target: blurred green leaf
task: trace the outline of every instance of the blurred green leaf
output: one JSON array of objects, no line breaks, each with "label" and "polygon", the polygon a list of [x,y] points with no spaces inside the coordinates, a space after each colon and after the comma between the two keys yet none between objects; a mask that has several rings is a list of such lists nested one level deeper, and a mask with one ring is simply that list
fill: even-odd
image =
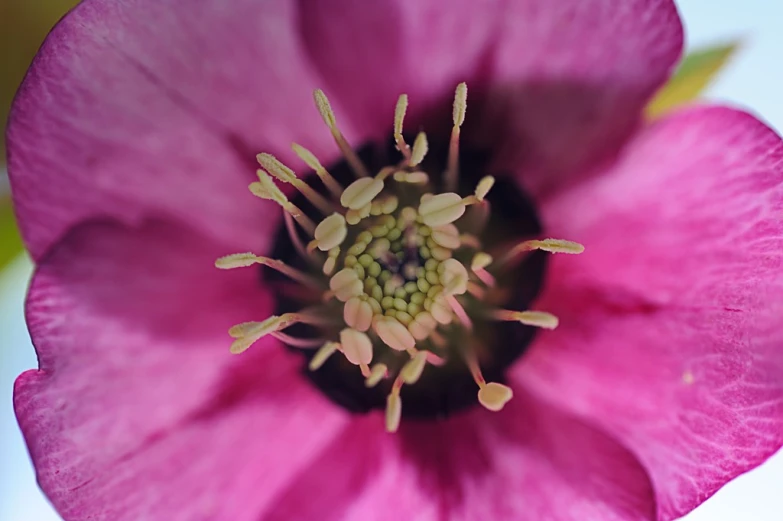
[{"label": "blurred green leaf", "polygon": [[0,270],[2,270],[7,264],[18,256],[23,251],[24,247],[19,234],[12,208],[11,202],[9,196],[0,196]]},{"label": "blurred green leaf", "polygon": [[721,45],[695,50],[686,56],[673,76],[669,81],[656,95],[646,109],[646,115],[650,118],[658,117],[678,106],[689,102],[697,98],[701,93],[714,79],[731,57],[740,47],[740,41],[734,41]]}]

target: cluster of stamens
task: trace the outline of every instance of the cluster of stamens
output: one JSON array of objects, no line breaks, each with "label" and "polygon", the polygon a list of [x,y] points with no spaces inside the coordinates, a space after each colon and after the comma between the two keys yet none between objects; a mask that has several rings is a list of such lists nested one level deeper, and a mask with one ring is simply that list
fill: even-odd
[{"label": "cluster of stamens", "polygon": [[[259,264],[274,269],[321,295],[320,303],[297,312],[272,316],[263,321],[238,324],[230,329],[232,353],[241,353],[267,334],[300,349],[317,349],[308,367],[316,372],[330,357],[338,351],[361,371],[369,388],[388,378],[392,381],[386,407],[386,429],[391,432],[398,429],[402,410],[400,394],[403,385],[414,385],[429,365],[441,365],[456,351],[448,349],[448,334],[458,327],[461,338],[467,338],[473,329],[473,319],[517,322],[550,330],[557,326],[557,318],[547,312],[491,309],[486,304],[480,316],[470,317],[465,305],[468,301],[481,303],[496,283],[496,275],[528,251],[539,250],[564,253],[581,253],[582,245],[557,239],[524,240],[505,250],[496,258],[484,251],[480,235],[461,230],[460,221],[468,212],[474,221],[485,223],[490,210],[486,197],[495,182],[491,176],[482,177],[472,194],[464,197],[456,193],[459,170],[459,136],[466,112],[467,86],[463,83],[456,88],[447,169],[443,176],[446,191],[436,193],[429,174],[420,167],[428,151],[427,137],[422,131],[409,147],[401,133],[407,106],[407,95],[400,96],[395,112],[394,139],[403,159],[398,164],[382,168],[372,176],[337,128],[335,116],[324,93],[318,89],[314,95],[316,106],[357,179],[344,188],[307,149],[294,143],[292,149],[317,175],[331,197],[321,195],[271,154],[259,154],[258,180],[248,187],[255,196],[278,203],[283,209],[288,234],[298,253],[315,269],[307,272],[278,260],[247,253],[229,255],[216,260],[217,268],[228,269]],[[458,349],[478,386],[478,401],[489,410],[499,411],[512,396],[512,389],[500,383],[484,381],[477,357],[468,349]],[[285,195],[275,181],[292,185],[325,217],[317,224]],[[322,331],[332,331],[333,338],[296,338],[283,331],[296,323],[308,324]],[[297,225],[311,238],[303,242]],[[341,308],[335,319],[335,307]]]}]

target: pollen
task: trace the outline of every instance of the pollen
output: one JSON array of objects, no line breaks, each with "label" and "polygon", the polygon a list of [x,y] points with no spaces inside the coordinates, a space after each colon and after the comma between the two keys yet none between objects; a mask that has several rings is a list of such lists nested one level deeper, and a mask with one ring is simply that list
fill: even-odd
[{"label": "pollen", "polygon": [[[283,211],[287,233],[302,261],[291,263],[250,252],[230,254],[215,260],[218,269],[246,269],[257,264],[286,276],[291,295],[301,300],[302,310],[235,325],[229,331],[231,353],[240,354],[265,339],[288,344],[295,349],[310,350],[308,370],[318,372],[338,362],[346,370],[360,373],[367,389],[380,388],[386,396],[385,428],[390,432],[398,431],[403,415],[402,391],[432,381],[447,385],[431,376],[453,359],[467,367],[476,384],[476,402],[491,411],[500,411],[513,396],[513,389],[501,383],[484,381],[479,355],[485,336],[480,332],[500,321],[516,323],[513,327],[557,328],[559,318],[545,311],[503,309],[498,302],[508,289],[501,288],[503,277],[525,254],[537,250],[575,255],[585,249],[578,243],[552,238],[522,237],[507,247],[485,249],[484,235],[491,209],[488,199],[497,179],[485,174],[468,194],[459,194],[459,151],[461,131],[467,115],[467,85],[462,83],[455,88],[446,172],[428,169],[431,151],[427,134],[419,132],[409,146],[403,131],[409,102],[407,94],[401,94],[394,109],[393,139],[400,156],[398,161],[371,172],[342,135],[335,112],[323,91],[314,91],[315,106],[356,178],[342,185],[310,150],[295,142],[290,148],[316,176],[300,176],[279,158],[265,152],[258,153],[258,180],[248,186],[253,195],[278,205]],[[291,201],[280,185],[289,185],[301,195]],[[298,324],[305,324],[311,335],[298,337]],[[315,211],[306,212],[296,205],[305,200],[304,207]]]}]

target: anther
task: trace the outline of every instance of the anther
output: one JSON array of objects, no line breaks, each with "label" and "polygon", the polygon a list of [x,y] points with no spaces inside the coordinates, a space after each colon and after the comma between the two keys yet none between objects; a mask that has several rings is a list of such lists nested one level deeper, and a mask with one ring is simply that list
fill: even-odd
[{"label": "anther", "polygon": [[383,316],[376,316],[373,321],[373,327],[375,331],[384,343],[393,349],[400,351],[405,351],[415,346],[415,339],[405,326],[394,318]]},{"label": "anther", "polygon": [[321,368],[331,355],[338,350],[339,343],[334,342],[327,342],[318,350],[310,361],[308,367],[310,371],[315,371]]},{"label": "anther", "polygon": [[358,210],[371,203],[376,196],[383,190],[384,184],[382,180],[366,177],[357,180],[350,184],[343,192],[340,198],[341,205],[352,210]]},{"label": "anther", "polygon": [[427,351],[418,351],[412,358],[412,359],[405,364],[400,371],[400,376],[406,384],[415,384],[421,376],[427,362]]},{"label": "anther", "polygon": [[495,182],[495,178],[492,176],[484,176],[479,182],[476,187],[475,192],[475,197],[479,200],[477,201],[483,202],[486,196],[493,186]]},{"label": "anther", "polygon": [[510,249],[502,258],[499,263],[502,265],[512,260],[522,253],[537,250],[542,250],[552,253],[581,254],[584,250],[584,246],[575,242],[558,239],[548,238],[541,240],[527,240],[520,243]]},{"label": "anther", "polygon": [[328,251],[342,244],[346,237],[347,233],[346,221],[344,217],[337,213],[333,213],[321,221],[314,230],[314,238],[317,244],[318,249],[322,251]]},{"label": "anther", "polygon": [[405,142],[402,132],[404,119],[408,104],[408,96],[405,94],[401,94],[398,99],[395,109],[394,122],[394,137],[398,150],[402,153],[407,161],[410,157],[410,148]]},{"label": "anther", "polygon": [[388,369],[386,365],[382,363],[379,363],[372,366],[370,374],[365,381],[365,386],[369,388],[375,387],[380,381],[388,375]]},{"label": "anther", "polygon": [[510,321],[516,321],[526,325],[547,329],[554,329],[558,326],[559,322],[558,318],[554,315],[550,313],[541,311],[522,311],[500,310],[494,310],[491,315],[495,320]]},{"label": "anther", "polygon": [[272,155],[267,153],[261,153],[257,155],[257,160],[262,167],[271,175],[282,182],[290,184],[295,188],[323,213],[328,214],[332,209],[332,205],[321,195],[311,188],[308,184],[297,177],[294,171],[285,165]]},{"label": "anther", "polygon": [[512,389],[505,385],[499,383],[489,382],[478,390],[478,399],[481,405],[490,411],[497,412],[503,409],[506,403],[513,397],[513,393]]},{"label": "anther", "polygon": [[371,305],[365,300],[357,296],[349,299],[344,306],[344,319],[346,324],[355,329],[361,332],[367,331],[371,326],[374,313]]},{"label": "anther", "polygon": [[412,152],[408,163],[410,167],[414,167],[420,164],[428,152],[428,144],[425,132],[420,132],[415,139]]},{"label": "anther", "polygon": [[349,362],[355,365],[366,365],[370,363],[373,355],[372,346],[370,339],[366,334],[350,328],[345,328],[340,333],[340,340],[341,350]]},{"label": "anther", "polygon": [[402,379],[398,376],[394,384],[390,393],[387,398],[387,402],[385,418],[385,424],[387,432],[392,433],[396,432],[398,430],[401,418],[402,406],[401,400],[399,394],[402,383]]},{"label": "anther", "polygon": [[467,88],[466,83],[462,82],[456,87],[453,108],[453,126],[450,141],[447,168],[445,175],[445,187],[447,191],[452,191],[457,189],[459,176],[459,146],[460,128],[464,122],[466,112],[467,98]]},{"label": "anther", "polygon": [[[236,338],[229,349],[232,354],[239,354],[243,352],[256,342],[270,333],[284,329],[295,323],[300,321],[300,317],[296,314],[289,313],[279,316],[274,315],[261,322],[253,323],[245,323],[232,327],[229,331],[230,335]],[[242,335],[238,336],[241,331]]]},{"label": "anther", "polygon": [[426,197],[422,196],[418,211],[418,213],[423,223],[433,228],[446,225],[457,220],[464,214],[466,207],[462,197],[453,192],[448,192]]},{"label": "anther", "polygon": [[313,153],[300,145],[293,143],[292,145],[292,149],[308,167],[314,170],[316,174],[335,198],[339,198],[342,193],[343,188],[323,166]]},{"label": "anther", "polygon": [[362,294],[363,290],[363,284],[356,271],[350,268],[345,268],[331,277],[329,285],[331,290],[337,299],[343,302],[347,302],[351,298]]},{"label": "anther", "polygon": [[326,96],[322,90],[318,89],[314,91],[314,98],[316,106],[324,121],[330,130],[336,143],[357,177],[367,177],[368,173],[364,165],[344,137],[337,126],[335,116],[330,104]]},{"label": "anther", "polygon": [[311,235],[314,233],[315,225],[312,220],[303,213],[297,206],[290,202],[283,192],[277,187],[267,173],[262,170],[257,170],[259,181],[249,184],[249,190],[256,196],[266,200],[271,200],[277,203],[287,212]]}]

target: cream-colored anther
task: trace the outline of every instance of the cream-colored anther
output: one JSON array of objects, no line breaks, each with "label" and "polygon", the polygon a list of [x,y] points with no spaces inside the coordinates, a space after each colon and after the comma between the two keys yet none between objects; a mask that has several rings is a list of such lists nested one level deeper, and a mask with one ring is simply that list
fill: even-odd
[{"label": "cream-colored anther", "polygon": [[250,333],[256,330],[262,326],[262,322],[254,321],[233,325],[228,331],[229,336],[233,338],[240,338],[246,336]]},{"label": "cream-colored anther", "polygon": [[350,328],[345,328],[340,333],[340,340],[341,350],[349,362],[355,365],[365,365],[370,363],[373,355],[372,344],[370,339],[366,334]]},{"label": "cream-colored anther", "polygon": [[410,159],[409,159],[408,163],[410,167],[414,167],[418,165],[422,162],[428,151],[428,143],[426,135],[424,132],[419,132],[414,142]]},{"label": "cream-colored anther", "polygon": [[374,313],[371,305],[365,300],[357,296],[349,299],[345,304],[343,310],[344,321],[349,326],[361,332],[367,331],[371,326]]},{"label": "cream-colored anther", "polygon": [[492,256],[484,252],[477,252],[474,256],[471,262],[471,270],[474,271],[480,270],[485,268],[491,264],[493,260]]},{"label": "cream-colored anther", "polygon": [[343,188],[323,166],[313,153],[307,149],[296,143],[292,143],[292,149],[303,162],[310,168],[316,172],[316,174],[334,197],[339,198],[342,193]]},{"label": "cream-colored anther", "polygon": [[402,182],[412,184],[425,184],[429,182],[429,176],[424,172],[420,171],[410,172],[410,173],[403,171],[397,171],[394,175],[394,180],[398,182]]},{"label": "cream-colored anther", "polygon": [[425,311],[417,313],[412,322],[408,325],[408,329],[415,340],[421,341],[429,337],[430,333],[437,327],[437,322],[429,312]]},{"label": "cream-colored anther", "polygon": [[299,208],[289,201],[285,195],[275,184],[269,175],[263,170],[258,169],[257,174],[260,181],[251,183],[248,187],[251,192],[256,196],[266,200],[271,200],[277,203],[297,221],[311,236],[314,232],[315,225],[310,218],[305,215]]},{"label": "cream-colored anther", "polygon": [[332,354],[338,350],[339,344],[335,342],[327,342],[320,348],[318,350],[310,361],[308,367],[310,371],[315,371],[321,368],[326,361],[330,358]]},{"label": "cream-colored anther", "polygon": [[584,251],[584,246],[575,242],[564,240],[549,238],[549,239],[524,241],[513,248],[512,251],[519,252],[537,250],[541,250],[553,253],[580,254]]},{"label": "cream-colored anther", "polygon": [[280,316],[273,315],[261,322],[255,323],[253,327],[247,325],[247,323],[232,327],[229,333],[236,337],[239,331],[234,328],[244,327],[243,335],[235,338],[229,349],[232,354],[239,354],[245,351],[253,344],[265,336],[273,332],[282,330],[296,322],[296,314],[284,314]]},{"label": "cream-colored anther", "polygon": [[485,197],[494,185],[496,179],[492,176],[484,176],[479,182],[476,187],[475,191],[475,195],[478,200],[483,202]]},{"label": "cream-colored anther", "polygon": [[453,125],[450,139],[446,173],[445,174],[445,185],[447,191],[457,190],[459,174],[459,144],[460,128],[464,122],[466,112],[467,98],[467,85],[463,82],[456,87],[453,108]]},{"label": "cream-colored anther", "polygon": [[321,221],[317,226],[314,233],[314,237],[317,242],[317,247],[322,251],[327,251],[340,245],[346,239],[347,231],[346,220],[341,214],[333,213]]},{"label": "cream-colored anther", "polygon": [[427,351],[419,351],[415,356],[403,366],[400,372],[400,376],[406,384],[415,384],[420,378],[426,365],[427,359]]},{"label": "cream-colored anther", "polygon": [[380,381],[388,375],[388,368],[385,364],[381,363],[376,363],[371,369],[370,375],[365,379],[365,387],[370,388],[375,387]]},{"label": "cream-colored anther", "polygon": [[402,407],[402,403],[398,392],[393,391],[388,395],[385,416],[385,424],[387,432],[392,433],[396,432],[398,430],[401,418]]},{"label": "cream-colored anther", "polygon": [[455,259],[451,258],[441,262],[437,269],[440,281],[444,288],[444,292],[453,295],[459,295],[464,294],[467,290],[467,286],[469,278],[468,273],[464,265]]},{"label": "cream-colored anther", "polygon": [[432,240],[437,244],[445,248],[453,250],[459,248],[461,244],[459,231],[456,226],[450,223],[446,225],[432,229],[431,236]]},{"label": "cream-colored anther", "polygon": [[298,178],[293,170],[288,167],[281,162],[273,155],[266,153],[261,153],[256,156],[259,163],[270,175],[282,182],[291,184],[322,212],[327,213],[333,208],[328,201],[321,195],[314,190],[306,183]]},{"label": "cream-colored anther", "polygon": [[435,320],[439,323],[445,325],[451,323],[452,319],[452,309],[444,295],[440,294],[432,298],[432,304],[429,311]]},{"label": "cream-colored anther", "polygon": [[248,252],[246,253],[239,253],[227,255],[219,258],[215,261],[215,266],[220,269],[232,269],[242,267],[247,267],[256,264],[258,261],[258,257],[253,253]]},{"label": "cream-colored anther", "polygon": [[383,181],[373,178],[362,178],[355,181],[344,190],[340,198],[341,205],[352,210],[358,210],[366,205],[371,203],[376,196],[383,190],[384,186]]},{"label": "cream-colored anther", "polygon": [[408,102],[408,96],[405,94],[401,94],[398,99],[395,109],[394,120],[394,137],[398,150],[403,154],[406,159],[410,157],[410,150],[404,139],[402,132],[404,119],[407,110]]},{"label": "cream-colored anther", "polygon": [[455,221],[461,217],[465,212],[466,207],[462,197],[453,192],[446,192],[427,198],[422,197],[418,210],[418,213],[423,223],[433,228],[446,225]]},{"label": "cream-colored anther", "polygon": [[331,276],[334,271],[336,267],[337,257],[333,256],[328,256],[323,265],[322,269],[323,275]]},{"label": "cream-colored anther", "polygon": [[415,340],[406,327],[394,318],[383,316],[376,316],[373,322],[374,329],[383,342],[390,347],[398,351],[405,351],[415,346]]},{"label": "cream-colored anther", "polygon": [[496,412],[502,410],[504,406],[513,396],[513,391],[508,386],[493,382],[489,382],[480,388],[478,392],[478,399],[482,406],[491,411]]},{"label": "cream-colored anther", "polygon": [[325,94],[322,90],[318,89],[314,91],[314,99],[316,106],[324,121],[330,130],[335,141],[354,172],[359,177],[366,177],[368,174],[365,167],[342,134],[337,126],[335,116],[331,106]]},{"label": "cream-colored anther", "polygon": [[559,324],[559,319],[554,315],[550,313],[542,311],[534,311],[530,310],[524,311],[497,310],[493,312],[493,317],[500,320],[512,321],[516,321],[526,325],[547,329],[555,329]]},{"label": "cream-colored anther", "polygon": [[347,302],[350,298],[362,294],[363,290],[363,284],[355,270],[348,268],[344,268],[331,277],[329,285],[331,290],[337,299],[343,302]]},{"label": "cream-colored anther", "polygon": [[455,90],[455,96],[453,106],[453,125],[456,127],[461,127],[465,120],[467,100],[467,86],[465,82],[458,84]]}]

